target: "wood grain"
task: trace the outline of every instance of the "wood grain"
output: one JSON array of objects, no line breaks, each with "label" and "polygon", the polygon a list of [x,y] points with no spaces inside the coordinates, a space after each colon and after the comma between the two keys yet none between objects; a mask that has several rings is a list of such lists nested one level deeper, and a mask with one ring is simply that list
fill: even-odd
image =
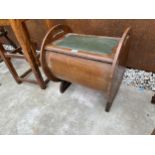
[{"label": "wood grain", "polygon": [[[117,48],[113,48],[113,56],[110,56],[111,61],[109,64],[109,58],[103,54],[97,57],[102,57],[103,61],[101,59],[97,59],[96,55],[91,55],[89,51],[85,51],[85,57],[81,51],[73,55],[72,49],[67,48],[63,48],[56,45],[55,49],[55,41],[61,39],[65,39],[65,36],[71,34],[71,30],[68,26],[59,24],[52,27],[47,33],[42,43],[41,50],[41,61],[43,69],[46,75],[50,80],[57,81],[59,80],[62,81],[61,84],[60,91],[63,92],[66,90],[71,83],[75,83],[83,85],[88,87],[106,92],[107,100],[106,111],[109,112],[110,108],[119,88],[125,70],[127,57],[128,56],[130,35],[130,28],[127,28],[124,32],[122,36],[117,43],[117,45],[113,45]],[[99,36],[93,37],[93,39],[98,39]],[[81,36],[81,34],[76,34],[77,36]],[[110,38],[106,37],[107,41]]]}]

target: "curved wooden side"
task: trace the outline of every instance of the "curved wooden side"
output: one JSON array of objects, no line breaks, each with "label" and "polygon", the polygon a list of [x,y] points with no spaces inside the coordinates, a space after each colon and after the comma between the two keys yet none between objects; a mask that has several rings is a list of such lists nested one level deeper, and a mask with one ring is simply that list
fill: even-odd
[{"label": "curved wooden side", "polygon": [[47,52],[47,54],[46,58],[48,62],[49,69],[52,70],[53,74],[60,79],[64,81],[68,81],[72,83],[75,83],[91,88],[104,91],[106,92],[108,87],[109,81],[109,76],[111,72],[112,66],[111,68],[111,64],[93,61],[81,58],[68,56],[63,54],[52,52]]},{"label": "curved wooden side", "polygon": [[128,55],[129,48],[130,42],[131,27],[127,28],[123,34],[121,39],[118,45],[115,56],[113,62],[112,67],[112,71],[110,76],[111,80],[111,82],[109,84],[107,95],[107,100],[106,111],[108,112],[110,109],[113,101],[116,95],[121,83],[125,69]]},{"label": "curved wooden side", "polygon": [[62,81],[60,80],[56,77],[54,75],[51,70],[49,70],[46,59],[46,52],[45,48],[47,44],[51,43],[56,40],[62,37],[66,34],[72,32],[72,31],[69,27],[65,25],[60,25],[60,24],[53,27],[48,31],[43,40],[41,47],[41,64],[44,71],[44,72],[49,79],[49,80],[58,81]]}]

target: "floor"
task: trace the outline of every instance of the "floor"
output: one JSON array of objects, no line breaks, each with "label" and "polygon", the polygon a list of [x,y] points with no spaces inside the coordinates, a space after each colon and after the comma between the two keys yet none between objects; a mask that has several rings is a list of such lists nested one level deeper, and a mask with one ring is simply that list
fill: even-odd
[{"label": "floor", "polygon": [[[125,84],[122,84],[117,96],[112,107],[111,111],[108,113],[104,111],[106,102],[104,97],[101,92],[90,89],[77,85],[73,85],[63,94],[59,94],[59,83],[50,82],[46,90],[42,90],[36,85],[25,83],[17,85],[11,76],[4,64],[5,63],[0,63],[0,134],[70,134],[134,134],[143,135],[151,133],[155,127],[155,105],[150,104],[151,96],[154,95],[152,91],[138,89],[138,88],[126,86]],[[23,71],[27,67],[26,65],[16,61],[15,63],[18,67],[19,72]]]}]

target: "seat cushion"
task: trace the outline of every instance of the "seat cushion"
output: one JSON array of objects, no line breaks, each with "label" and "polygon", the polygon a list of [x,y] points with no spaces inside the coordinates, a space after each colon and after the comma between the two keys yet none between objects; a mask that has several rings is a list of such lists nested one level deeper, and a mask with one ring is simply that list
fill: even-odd
[{"label": "seat cushion", "polygon": [[53,44],[60,47],[67,48],[74,50],[85,51],[96,53],[105,54],[111,54],[113,51],[117,46],[119,42],[119,38],[105,37],[100,36],[80,35],[75,34],[71,33],[69,34],[68,34],[63,38],[54,42]]}]

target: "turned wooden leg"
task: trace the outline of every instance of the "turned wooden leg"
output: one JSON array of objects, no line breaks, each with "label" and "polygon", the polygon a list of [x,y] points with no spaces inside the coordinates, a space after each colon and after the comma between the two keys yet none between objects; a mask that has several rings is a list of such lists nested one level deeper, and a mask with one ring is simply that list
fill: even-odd
[{"label": "turned wooden leg", "polygon": [[153,96],[152,97],[151,103],[154,104],[155,104],[155,95]]},{"label": "turned wooden leg", "polygon": [[61,81],[60,88],[60,92],[63,93],[64,93],[71,84],[70,82],[65,81]]}]

